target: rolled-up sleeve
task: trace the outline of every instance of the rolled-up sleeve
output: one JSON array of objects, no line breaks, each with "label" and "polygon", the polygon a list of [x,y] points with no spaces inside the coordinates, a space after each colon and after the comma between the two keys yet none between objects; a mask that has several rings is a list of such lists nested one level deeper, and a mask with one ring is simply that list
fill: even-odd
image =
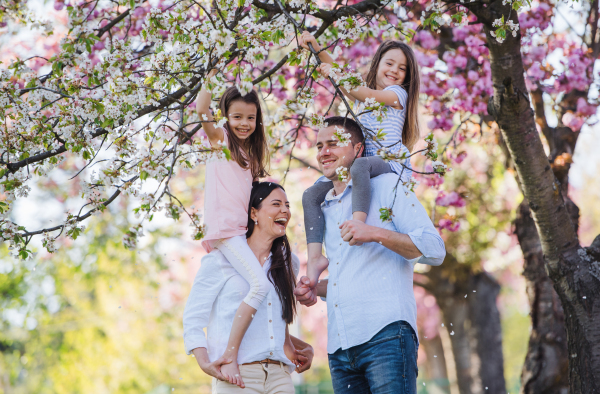
[{"label": "rolled-up sleeve", "polygon": [[398,232],[407,234],[423,256],[414,262],[436,266],[441,265],[445,257],[446,252],[444,242],[428,216],[424,208],[413,193],[405,190],[399,185],[396,198],[392,210],[393,215],[392,220]]},{"label": "rolled-up sleeve", "polygon": [[210,315],[215,301],[225,282],[221,265],[218,258],[211,254],[207,254],[202,260],[201,266],[197,273],[184,310],[183,319],[184,337],[185,351],[189,355],[193,349],[200,347],[207,348],[207,338],[204,330],[208,325]]}]

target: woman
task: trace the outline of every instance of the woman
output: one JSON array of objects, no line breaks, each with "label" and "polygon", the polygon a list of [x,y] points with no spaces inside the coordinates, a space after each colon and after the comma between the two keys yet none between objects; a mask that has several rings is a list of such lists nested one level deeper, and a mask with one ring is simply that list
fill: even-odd
[{"label": "woman", "polygon": [[313,355],[312,347],[289,334],[287,326],[292,322],[296,311],[293,290],[299,264],[297,257],[293,255],[285,233],[290,217],[289,203],[283,187],[275,183],[262,182],[253,184],[249,205],[247,241],[249,246],[263,267],[270,281],[268,295],[257,311],[240,345],[237,362],[240,366],[240,375],[227,382],[220,370],[222,365],[233,361],[218,357],[224,353],[237,309],[249,289],[249,285],[217,249],[203,258],[201,267],[197,274],[187,302],[183,318],[185,347],[188,354],[193,353],[201,369],[213,378],[213,391],[219,394],[234,393],[271,394],[291,394],[295,393],[290,374],[296,369],[300,373],[310,368]]}]

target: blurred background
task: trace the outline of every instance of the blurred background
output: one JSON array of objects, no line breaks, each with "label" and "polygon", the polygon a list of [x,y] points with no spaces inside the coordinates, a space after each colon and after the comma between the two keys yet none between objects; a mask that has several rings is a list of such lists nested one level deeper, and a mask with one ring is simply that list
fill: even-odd
[{"label": "blurred background", "polygon": [[[210,381],[190,356],[185,355],[182,337],[182,313],[193,279],[205,253],[185,219],[175,221],[158,214],[144,228],[135,251],[123,246],[124,234],[138,223],[128,196],[122,196],[103,213],[88,220],[84,232],[75,239],[62,239],[55,254],[46,253],[39,240],[33,240],[32,250],[38,254],[32,260],[20,261],[10,256],[6,244],[0,245],[0,393],[210,393]],[[531,323],[523,254],[514,230],[522,195],[501,143],[497,127],[481,120],[461,129],[461,118],[449,115],[449,128],[460,133],[436,130],[441,150],[450,147],[454,159],[453,170],[444,178],[422,178],[415,192],[444,237],[448,255],[442,267],[416,266],[414,290],[418,304],[419,350],[418,393],[459,394],[461,385],[477,386],[482,364],[496,365],[509,393],[518,393],[529,340]],[[269,180],[284,184],[293,212],[287,235],[305,270],[306,256],[301,195],[319,176],[314,149],[315,130],[305,129],[291,151],[288,147],[273,155]],[[576,150],[571,158],[569,193],[582,212],[578,234],[584,247],[600,232],[600,178],[600,126],[583,121]],[[28,198],[19,200],[11,215],[14,221],[36,229],[63,219],[65,211],[78,209],[79,184],[66,182],[84,163],[69,157],[32,189]],[[302,375],[294,374],[298,394],[332,393],[326,350],[326,304],[320,300],[313,308],[301,307],[292,331],[316,349],[312,368]],[[13,57],[36,53],[55,53],[67,24],[65,12],[53,2],[33,1],[38,13],[48,14],[55,23],[55,34],[47,38],[9,26],[0,38],[0,60],[8,65]],[[179,172],[170,186],[186,205],[202,212],[204,167]],[[364,72],[378,38],[368,44],[360,43],[342,54],[359,70]],[[263,92],[266,111],[273,115],[279,102]],[[490,333],[492,342],[474,344],[474,331]],[[433,130],[431,113],[423,109],[423,133]],[[558,31],[569,32],[569,16],[553,27]],[[274,95],[293,95],[292,87],[283,84]],[[423,46],[433,37],[422,34],[417,41]],[[411,161],[416,169],[424,166],[421,156]],[[557,114],[547,116],[550,124],[558,124]],[[456,134],[461,141],[458,148],[450,143]],[[331,112],[345,113],[337,103]],[[316,106],[328,103],[327,96]]]}]

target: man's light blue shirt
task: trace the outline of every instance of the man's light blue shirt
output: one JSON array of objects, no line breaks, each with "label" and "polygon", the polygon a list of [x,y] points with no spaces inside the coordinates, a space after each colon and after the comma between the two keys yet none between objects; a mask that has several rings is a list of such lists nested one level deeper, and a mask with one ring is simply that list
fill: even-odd
[{"label": "man's light blue shirt", "polygon": [[[342,240],[339,227],[344,221],[352,219],[352,180],[341,195],[325,201],[322,205],[325,221],[324,243],[329,263],[329,272],[326,298],[328,314],[328,342],[327,351],[331,354],[340,348],[345,349],[365,343],[390,323],[401,320],[408,322],[416,332],[416,303],[413,291],[413,270],[415,262],[436,266],[441,264],[445,256],[444,243],[421,204],[413,193],[404,190],[397,174],[389,173],[371,179],[371,203],[366,224],[408,235],[423,255],[410,261],[379,244],[372,242],[357,246],[351,246]],[[384,207],[392,208],[393,216],[390,222],[381,222],[379,209]]]}]

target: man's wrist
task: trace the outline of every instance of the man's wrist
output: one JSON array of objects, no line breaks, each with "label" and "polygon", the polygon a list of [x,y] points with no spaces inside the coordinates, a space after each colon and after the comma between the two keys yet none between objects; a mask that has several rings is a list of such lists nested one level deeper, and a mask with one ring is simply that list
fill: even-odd
[{"label": "man's wrist", "polygon": [[368,242],[376,242],[382,244],[385,238],[383,233],[382,228],[374,226],[368,226],[371,227],[370,231],[367,233],[371,234],[371,237]]}]

